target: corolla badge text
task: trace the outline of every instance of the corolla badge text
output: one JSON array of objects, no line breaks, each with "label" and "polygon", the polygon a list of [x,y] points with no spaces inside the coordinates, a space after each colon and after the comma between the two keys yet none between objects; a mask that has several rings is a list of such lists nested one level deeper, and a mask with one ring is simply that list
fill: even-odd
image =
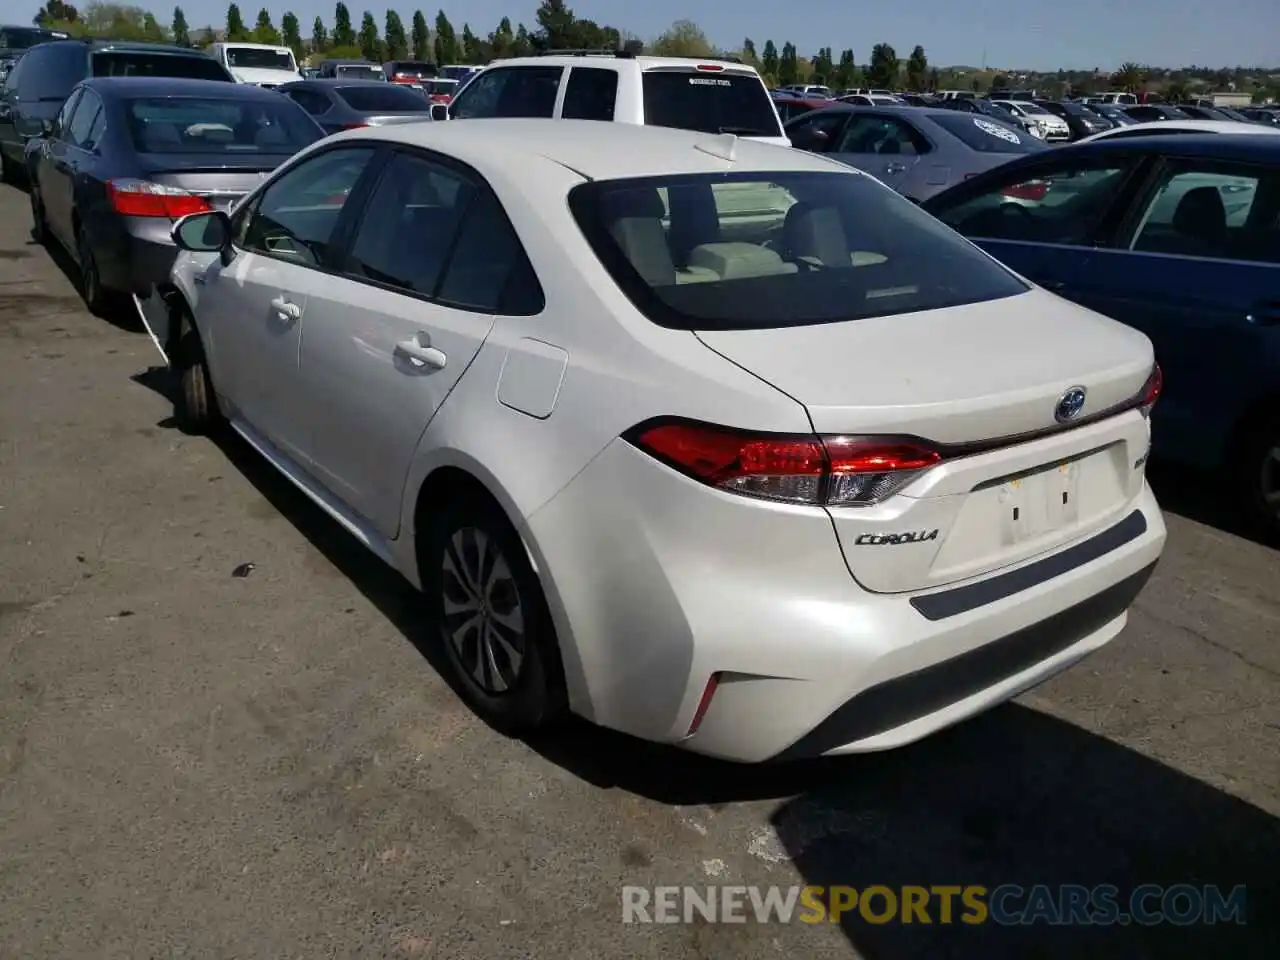
[{"label": "corolla badge text", "polygon": [[855,545],[898,545],[936,540],[940,532],[938,528],[928,531],[919,531],[889,534],[864,534],[857,537],[855,541]]}]

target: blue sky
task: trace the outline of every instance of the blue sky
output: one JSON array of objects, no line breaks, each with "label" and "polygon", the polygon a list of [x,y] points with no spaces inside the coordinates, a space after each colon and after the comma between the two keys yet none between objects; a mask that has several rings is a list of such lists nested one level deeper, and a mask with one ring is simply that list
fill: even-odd
[{"label": "blue sky", "polygon": [[[919,42],[936,65],[986,63],[993,67],[1113,69],[1125,60],[1163,66],[1260,64],[1280,67],[1280,0],[1059,0],[809,0],[792,6],[771,0],[723,0],[697,4],[675,0],[568,0],[574,14],[651,39],[681,16],[696,21],[715,45],[736,48],[748,36],[761,48],[766,39],[794,42],[803,56],[821,45],[853,49],[858,63],[866,63],[873,43],[889,42],[902,58]],[[431,22],[441,5],[458,30],[467,21],[477,34],[487,35],[503,15],[533,28],[537,0],[436,0],[431,4],[406,0],[391,4],[407,22],[414,9],[421,8]],[[333,0],[270,0],[265,4],[278,24],[280,15],[290,8],[303,23],[306,36],[317,12],[332,25]],[[192,27],[224,24],[227,0],[185,0],[183,8]],[[381,25],[387,6],[347,0],[356,26],[364,10],[371,10]],[[251,25],[263,0],[240,0],[245,20]],[[154,8],[162,22],[168,22],[172,7],[135,1]]]}]

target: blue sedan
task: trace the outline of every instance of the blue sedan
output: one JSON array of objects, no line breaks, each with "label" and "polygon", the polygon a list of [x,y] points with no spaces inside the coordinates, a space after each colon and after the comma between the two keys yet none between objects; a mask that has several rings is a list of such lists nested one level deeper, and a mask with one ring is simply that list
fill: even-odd
[{"label": "blue sedan", "polygon": [[1148,334],[1166,375],[1166,389],[1153,418],[1153,453],[1174,461],[1223,470],[1231,492],[1263,532],[1280,536],[1280,137],[1186,135],[1104,139],[1018,160],[931,198],[923,207],[1032,281]]}]

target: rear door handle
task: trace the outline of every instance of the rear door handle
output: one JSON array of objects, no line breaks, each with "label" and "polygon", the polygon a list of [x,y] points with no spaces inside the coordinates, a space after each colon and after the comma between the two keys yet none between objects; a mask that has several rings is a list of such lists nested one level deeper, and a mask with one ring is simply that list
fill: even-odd
[{"label": "rear door handle", "polygon": [[409,361],[410,365],[416,368],[442,369],[446,366],[447,356],[443,351],[429,345],[429,340],[420,334],[419,338],[397,342],[394,349],[395,355]]},{"label": "rear door handle", "polygon": [[1280,325],[1280,302],[1269,301],[1255,304],[1246,318],[1249,323],[1261,326],[1267,326]]},{"label": "rear door handle", "polygon": [[298,320],[302,312],[301,307],[287,300],[282,296],[271,300],[270,305],[273,309],[279,318],[291,322]]},{"label": "rear door handle", "polygon": [[886,172],[892,174],[900,173],[905,171],[907,167],[903,164],[898,162],[890,162],[886,167]]}]

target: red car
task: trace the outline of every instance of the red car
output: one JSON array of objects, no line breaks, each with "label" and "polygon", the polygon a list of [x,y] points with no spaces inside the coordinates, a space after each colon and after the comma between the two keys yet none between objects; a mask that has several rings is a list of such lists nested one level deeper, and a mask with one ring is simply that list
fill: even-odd
[{"label": "red car", "polygon": [[449,104],[459,85],[459,81],[445,78],[423,79],[421,85],[431,103]]}]

